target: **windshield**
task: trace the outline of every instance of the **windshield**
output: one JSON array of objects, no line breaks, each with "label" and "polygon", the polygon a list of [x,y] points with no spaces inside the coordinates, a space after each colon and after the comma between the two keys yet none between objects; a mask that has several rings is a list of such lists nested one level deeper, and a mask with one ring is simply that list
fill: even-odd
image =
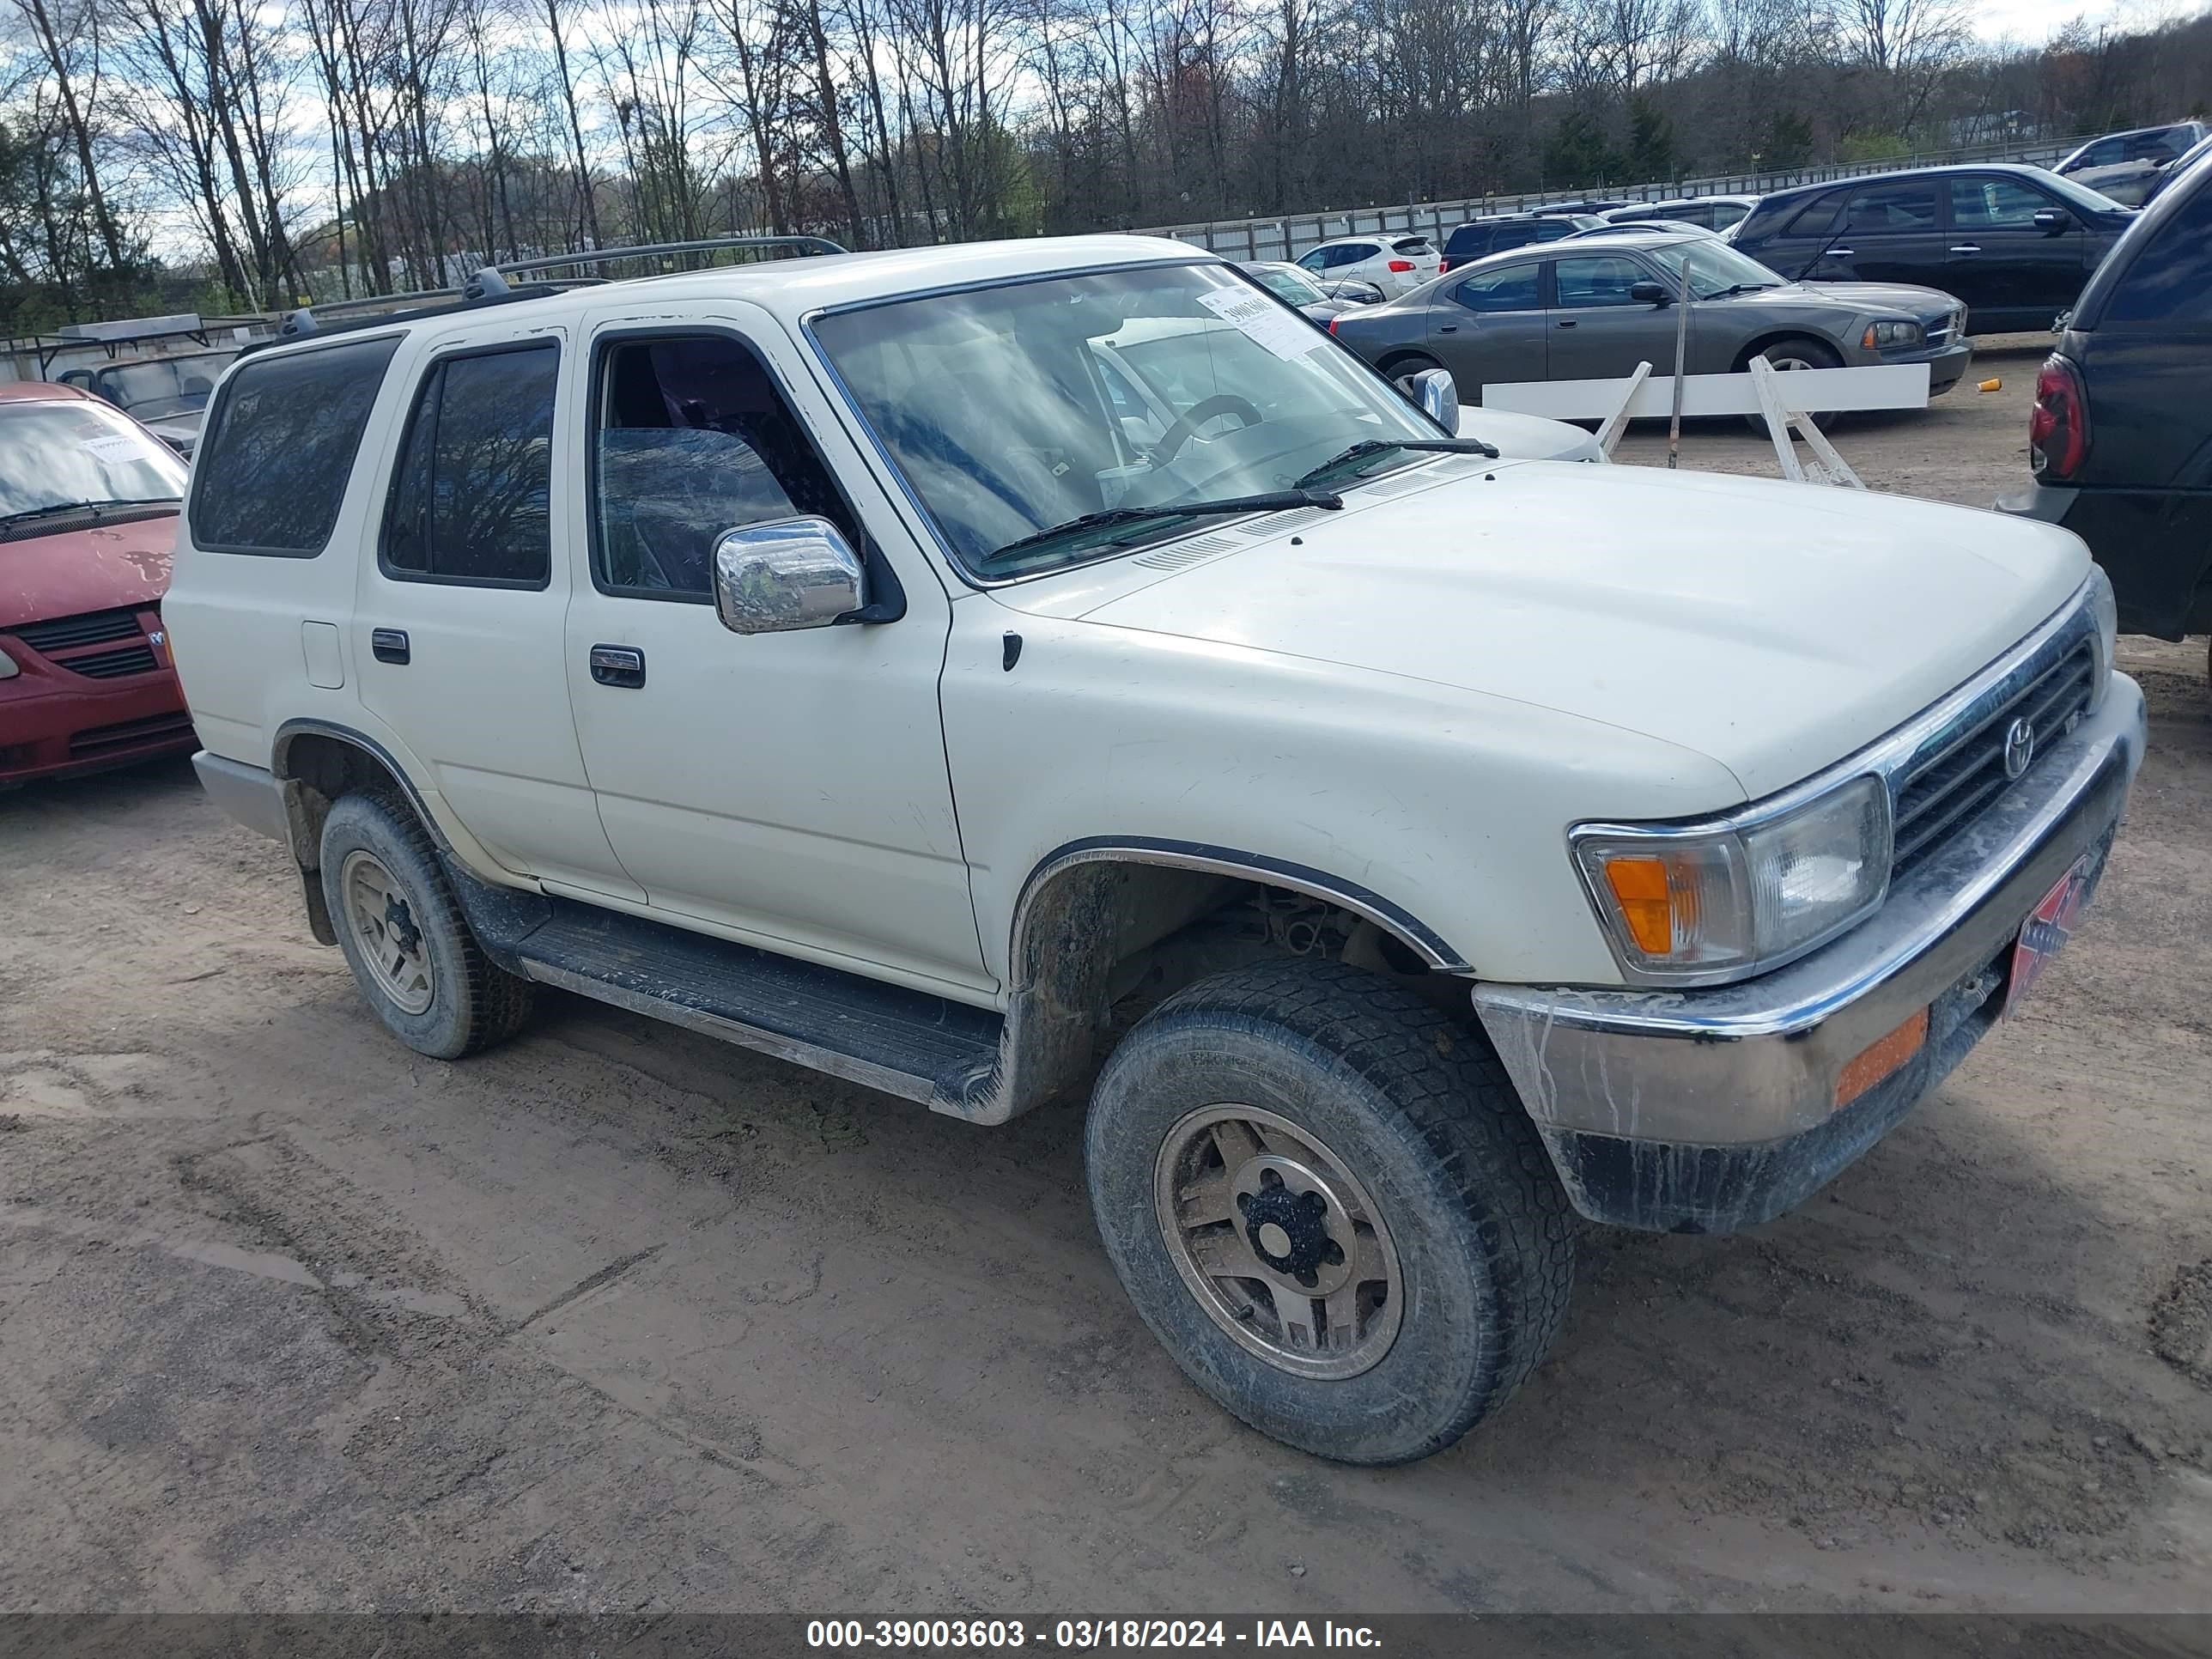
[{"label": "windshield", "polygon": [[1287,303],[1300,306],[1325,302],[1328,297],[1320,288],[1295,265],[1267,264],[1248,268],[1257,281]]},{"label": "windshield", "polygon": [[175,454],[128,419],[94,401],[74,399],[52,403],[0,403],[0,516],[82,503],[179,498],[183,492],[186,468]]},{"label": "windshield", "polygon": [[106,399],[145,420],[204,408],[216,380],[230,360],[228,354],[216,356],[200,356],[172,360],[154,360],[102,368],[94,380],[94,389]]},{"label": "windshield", "polygon": [[[813,325],[817,340],[957,559],[977,577],[999,580],[1053,569],[1177,533],[1206,520],[1188,516],[1076,528],[1040,539],[1039,533],[1107,509],[1205,501],[1291,489],[1303,475],[1363,440],[1436,440],[1437,428],[1320,330],[1213,263],[1072,275],[884,304],[824,316]],[[1412,465],[1425,457],[1393,451],[1390,465]]]},{"label": "windshield", "polygon": [[2078,209],[2091,213],[2126,215],[2131,211],[2125,205],[2063,174],[2038,175],[2035,182],[2038,185],[2059,196]]},{"label": "windshield", "polygon": [[1700,237],[1651,247],[1646,251],[1662,264],[1679,283],[1686,265],[1688,288],[1693,299],[1708,299],[1739,289],[1781,286],[1786,280],[1771,269],[1717,239]]}]

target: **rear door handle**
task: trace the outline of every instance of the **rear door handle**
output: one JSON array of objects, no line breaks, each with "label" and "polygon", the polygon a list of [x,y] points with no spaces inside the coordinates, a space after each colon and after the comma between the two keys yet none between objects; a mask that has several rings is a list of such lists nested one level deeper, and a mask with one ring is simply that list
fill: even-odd
[{"label": "rear door handle", "polygon": [[374,628],[371,633],[372,653],[377,661],[404,666],[410,661],[410,645],[408,633],[403,629],[386,628]]},{"label": "rear door handle", "polygon": [[1555,326],[1561,329],[1571,329],[1577,326],[1577,320],[1571,319],[1557,320]]},{"label": "rear door handle", "polygon": [[622,689],[639,689],[646,684],[646,664],[643,652],[638,648],[615,645],[600,644],[591,647],[588,659],[592,678],[599,684]]},{"label": "rear door handle", "polygon": [[1845,258],[1855,257],[1855,250],[1846,247],[1835,247],[1828,251],[1828,257]]},{"label": "rear door handle", "polygon": [[1978,254],[1981,251],[1978,245],[1967,244],[1951,246],[1948,251],[1955,255]]},{"label": "rear door handle", "polygon": [[1438,325],[1437,331],[1441,333],[1452,333],[1457,331],[1458,325],[1455,323],[1445,323]]}]

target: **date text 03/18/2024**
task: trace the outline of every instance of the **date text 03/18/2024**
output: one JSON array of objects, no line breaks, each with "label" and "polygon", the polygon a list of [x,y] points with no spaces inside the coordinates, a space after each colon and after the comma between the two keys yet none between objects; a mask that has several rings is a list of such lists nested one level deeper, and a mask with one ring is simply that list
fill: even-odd
[{"label": "date text 03/18/2024", "polygon": [[1033,1646],[1067,1650],[1247,1647],[1255,1649],[1316,1648],[1376,1650],[1382,1644],[1371,1626],[1319,1620],[1255,1618],[1243,1624],[1224,1620],[1155,1620],[1131,1619],[810,1620],[806,1629],[807,1647],[834,1651],[884,1650],[1016,1650]]}]

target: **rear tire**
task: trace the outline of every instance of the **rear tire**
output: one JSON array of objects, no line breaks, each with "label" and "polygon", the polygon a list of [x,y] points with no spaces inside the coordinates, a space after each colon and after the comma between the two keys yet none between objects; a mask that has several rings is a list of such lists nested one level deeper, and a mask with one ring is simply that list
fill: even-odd
[{"label": "rear tire", "polygon": [[1296,958],[1224,973],[1186,988],[1140,1021],[1105,1062],[1091,1099],[1085,1157],[1094,1215],[1115,1271],[1148,1327],[1197,1386],[1250,1425],[1303,1450],[1351,1463],[1380,1465],[1419,1459],[1448,1446],[1506,1401],[1541,1361],[1561,1326],[1571,1285],[1576,1224],[1564,1191],[1498,1061],[1479,1034],[1374,973]]},{"label": "rear tire", "polygon": [[457,1060],[510,1037],[528,1021],[533,987],[491,963],[472,935],[428,835],[412,811],[379,796],[357,793],[342,797],[326,817],[320,842],[321,882],[337,940],[363,995],[386,1028],[412,1049],[436,1059]]},{"label": "rear tire", "polygon": [[[1753,356],[1765,356],[1778,374],[1806,369],[1842,368],[1842,357],[1824,342],[1808,337],[1793,337],[1768,343]],[[1838,418],[1836,412],[1813,412],[1810,417],[1826,434]],[[1753,414],[1743,417],[1753,431],[1761,437],[1768,435],[1769,425],[1762,415]]]}]

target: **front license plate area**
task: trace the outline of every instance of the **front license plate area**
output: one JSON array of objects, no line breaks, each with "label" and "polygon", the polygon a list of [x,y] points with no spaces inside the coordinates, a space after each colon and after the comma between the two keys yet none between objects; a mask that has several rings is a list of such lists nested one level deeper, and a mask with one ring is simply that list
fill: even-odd
[{"label": "front license plate area", "polygon": [[2054,884],[2024,921],[2013,950],[2004,1012],[2008,1018],[2033,988],[2044,970],[2068,939],[2085,907],[2089,886],[2089,857],[2085,854]]}]

